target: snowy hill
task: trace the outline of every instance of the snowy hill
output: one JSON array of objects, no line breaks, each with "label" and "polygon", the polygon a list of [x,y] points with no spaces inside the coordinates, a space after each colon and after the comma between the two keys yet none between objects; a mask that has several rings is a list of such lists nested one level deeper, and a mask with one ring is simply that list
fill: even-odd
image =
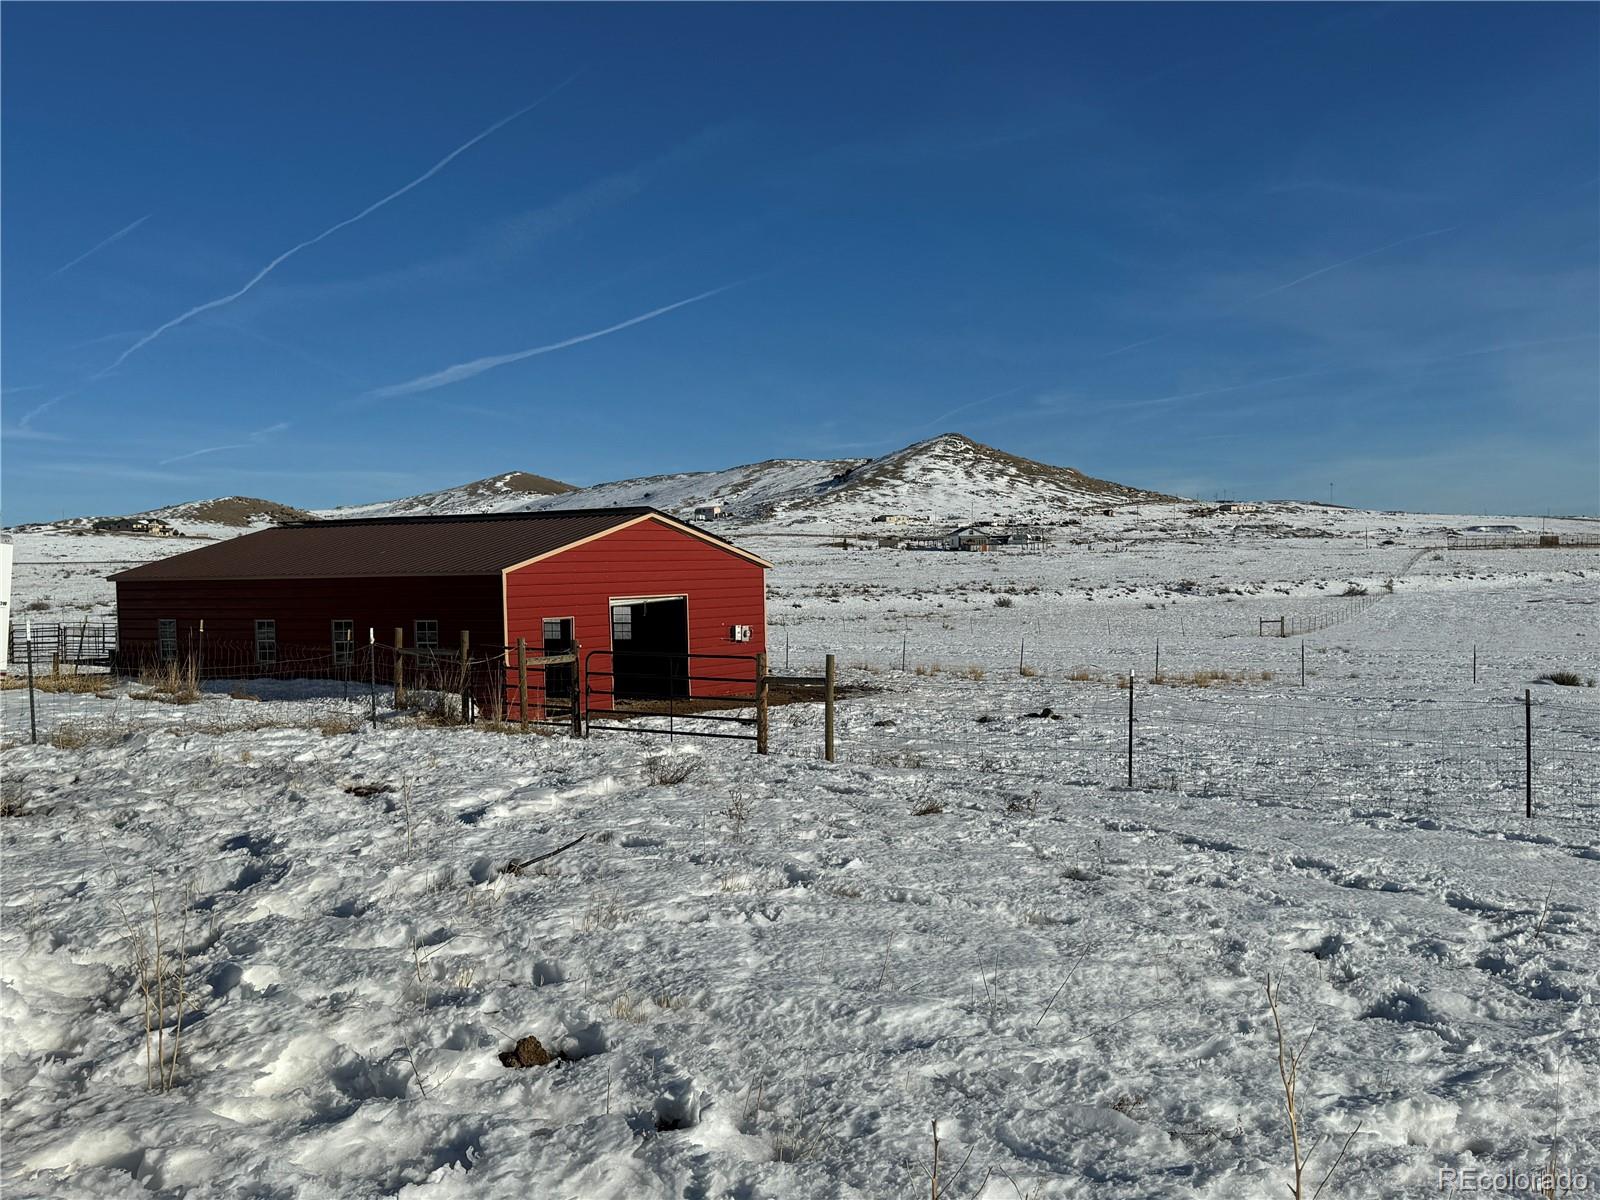
[{"label": "snowy hill", "polygon": [[204,500],[187,502],[147,511],[136,516],[160,519],[181,527],[186,523],[242,529],[258,528],[273,524],[305,519],[310,515],[307,511],[277,502],[253,497],[230,496]]},{"label": "snowy hill", "polygon": [[866,460],[802,460],[776,459],[717,471],[665,474],[599,484],[565,495],[531,503],[529,509],[645,505],[689,516],[697,506],[721,504],[727,517],[750,520],[762,517],[779,507],[826,493]]},{"label": "snowy hill", "polygon": [[860,465],[812,496],[792,498],[785,506],[791,522],[817,517],[831,518],[834,522],[870,520],[872,516],[896,513],[936,523],[970,520],[1051,520],[1075,511],[1141,503],[1171,503],[1175,498],[1088,476],[1072,468],[1055,466],[1014,455],[949,432]]},{"label": "snowy hill", "polygon": [[[441,515],[644,505],[690,518],[698,506],[721,505],[723,520],[795,530],[813,526],[822,532],[857,529],[879,516],[901,516],[919,524],[941,525],[972,520],[1042,523],[1113,507],[1170,502],[1173,498],[1089,476],[1077,470],[1025,459],[951,432],[872,459],[772,459],[721,470],[659,474],[581,487],[517,470],[450,488],[391,500],[308,511],[267,500],[231,497],[184,503],[136,515],[164,519],[186,533],[217,536],[308,517],[341,518]],[[98,518],[79,518],[56,527],[90,533]]]},{"label": "snowy hill", "polygon": [[935,524],[972,519],[1046,521],[1081,511],[1128,504],[1169,502],[1172,498],[1013,455],[956,434],[944,434],[875,459],[774,459],[716,471],[672,473],[620,480],[578,489],[555,483],[547,490],[503,487],[498,481],[509,479],[540,480],[537,476],[500,477],[456,489],[384,504],[327,510],[327,516],[402,515],[410,513],[482,512],[646,505],[687,516],[702,505],[721,505],[724,519],[746,523],[853,528],[887,514]]},{"label": "snowy hill", "polygon": [[573,485],[538,475],[520,471],[512,471],[455,487],[394,500],[320,510],[310,515],[333,518],[439,515],[456,515],[521,510],[537,507],[537,499],[577,492]]}]

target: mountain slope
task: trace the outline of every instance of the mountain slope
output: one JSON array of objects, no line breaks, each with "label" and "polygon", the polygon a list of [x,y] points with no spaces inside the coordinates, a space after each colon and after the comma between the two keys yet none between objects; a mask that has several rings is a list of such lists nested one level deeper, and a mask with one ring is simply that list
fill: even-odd
[{"label": "mountain slope", "polygon": [[455,487],[397,499],[306,512],[267,500],[235,496],[170,506],[147,513],[212,536],[311,516],[331,519],[447,515],[643,505],[689,517],[702,505],[721,504],[723,520],[796,530],[812,527],[821,532],[857,530],[879,516],[897,515],[921,525],[945,526],[973,521],[1048,523],[1081,511],[1133,504],[1171,502],[1174,498],[1086,475],[1074,469],[1042,463],[989,447],[958,434],[943,434],[874,459],[773,459],[716,471],[680,472],[613,481],[582,488],[527,472],[509,472]]},{"label": "mountain slope", "polygon": [[535,509],[644,505],[688,515],[700,505],[721,504],[726,517],[746,520],[762,518],[777,507],[824,493],[866,460],[802,460],[777,459],[716,471],[667,474],[603,483],[557,497],[534,501],[524,507]]},{"label": "mountain slope", "polygon": [[866,519],[886,513],[898,513],[936,523],[973,520],[1046,520],[1068,511],[1138,503],[1170,503],[1176,498],[1089,476],[1072,468],[1055,466],[1007,453],[958,434],[943,434],[860,465],[833,485],[809,497],[794,498],[786,507],[791,518],[812,514],[836,519]]},{"label": "mountain slope", "polygon": [[451,488],[393,500],[319,510],[314,515],[327,518],[451,515],[525,510],[538,507],[538,499],[578,492],[574,485],[521,471],[512,471]]},{"label": "mountain slope", "polygon": [[270,500],[241,496],[230,496],[175,504],[136,515],[144,517],[153,517],[175,523],[194,522],[202,524],[238,528],[258,527],[308,518],[311,514],[304,510]]}]

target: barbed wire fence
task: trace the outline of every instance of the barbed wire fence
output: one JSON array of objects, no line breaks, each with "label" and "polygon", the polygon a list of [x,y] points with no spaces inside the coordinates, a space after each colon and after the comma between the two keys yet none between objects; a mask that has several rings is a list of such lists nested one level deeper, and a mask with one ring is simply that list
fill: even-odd
[{"label": "barbed wire fence", "polygon": [[[1592,838],[1600,821],[1600,704],[1542,696],[1441,700],[1369,699],[1347,696],[1249,700],[1227,691],[1159,688],[1134,679],[1131,724],[1128,687],[1093,681],[1048,689],[957,677],[942,680],[937,701],[917,689],[892,688],[838,709],[837,760],[849,765],[924,773],[938,793],[973,792],[1031,804],[1075,786],[1170,792],[1198,799],[1245,798],[1305,808],[1343,808],[1423,822],[1441,821],[1499,830],[1526,828],[1531,797],[1533,824],[1545,832],[1565,828],[1576,838]],[[788,709],[773,744],[780,753],[810,757],[815,738],[805,729],[815,718],[803,709]]]}]

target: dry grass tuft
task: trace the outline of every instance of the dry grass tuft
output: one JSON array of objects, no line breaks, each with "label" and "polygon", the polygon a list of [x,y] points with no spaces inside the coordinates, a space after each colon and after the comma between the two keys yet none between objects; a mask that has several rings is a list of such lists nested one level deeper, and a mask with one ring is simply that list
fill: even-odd
[{"label": "dry grass tuft", "polygon": [[1027,665],[1023,665],[1019,667],[1019,675],[1025,678],[1032,678],[1037,677],[1040,673],[1037,668]]},{"label": "dry grass tuft", "polygon": [[104,722],[83,721],[64,721],[51,732],[48,739],[50,744],[58,749],[75,750],[111,745],[125,737],[126,730]]},{"label": "dry grass tuft", "polygon": [[200,699],[198,666],[194,659],[183,662],[169,662],[142,670],[138,680],[145,691],[130,694],[132,698],[154,700],[177,704],[191,704]]},{"label": "dry grass tuft", "polygon": [[697,758],[685,756],[669,756],[664,755],[647,758],[644,765],[647,779],[651,786],[673,786],[683,783],[697,773],[701,767],[701,761]]},{"label": "dry grass tuft", "polygon": [[[110,689],[112,678],[109,674],[80,674],[57,671],[35,676],[34,685],[36,691],[55,694],[74,694],[105,695]],[[8,674],[0,679],[0,688],[7,690],[27,689],[28,684],[26,673],[18,674]]]},{"label": "dry grass tuft", "polygon": [[358,718],[348,715],[337,714],[324,717],[317,725],[317,729],[324,737],[328,737],[351,734],[357,731],[362,723]]}]

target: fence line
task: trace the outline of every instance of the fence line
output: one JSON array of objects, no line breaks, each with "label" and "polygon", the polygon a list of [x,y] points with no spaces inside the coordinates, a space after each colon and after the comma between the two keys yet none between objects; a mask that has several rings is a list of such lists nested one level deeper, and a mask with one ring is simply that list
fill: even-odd
[{"label": "fence line", "polygon": [[1536,823],[1578,827],[1589,837],[1600,820],[1600,707],[1521,697],[1415,703],[1399,710],[1334,702],[1250,703],[1153,693],[1137,679],[1131,740],[1127,691],[1092,685],[1059,693],[1043,708],[1038,689],[1006,693],[978,684],[939,710],[901,692],[892,710],[845,708],[838,738],[840,762],[862,766],[924,770],[946,777],[945,791],[980,790],[1041,794],[1058,785],[1126,787],[1131,749],[1134,789],[1265,799],[1299,806],[1336,804],[1401,812],[1414,818],[1450,816],[1496,826],[1524,821],[1529,788],[1524,720],[1532,719],[1532,812]]}]

